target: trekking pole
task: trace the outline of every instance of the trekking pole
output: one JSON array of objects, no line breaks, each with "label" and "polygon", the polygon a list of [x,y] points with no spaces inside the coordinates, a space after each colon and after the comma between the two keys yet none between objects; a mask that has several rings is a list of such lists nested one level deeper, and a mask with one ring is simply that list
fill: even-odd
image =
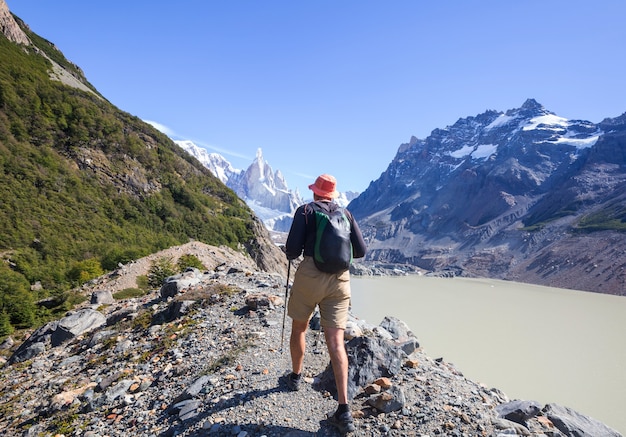
[{"label": "trekking pole", "polygon": [[289,280],[292,261],[290,259],[288,265],[287,279],[285,289],[284,310],[282,327],[281,336],[281,344],[280,353],[282,354],[283,352],[284,336],[286,316],[287,308],[288,296]]}]

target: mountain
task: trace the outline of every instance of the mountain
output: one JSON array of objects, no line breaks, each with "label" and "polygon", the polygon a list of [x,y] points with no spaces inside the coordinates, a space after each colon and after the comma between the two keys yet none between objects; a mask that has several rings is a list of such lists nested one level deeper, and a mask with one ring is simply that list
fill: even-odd
[{"label": "mountain", "polygon": [[80,68],[72,63],[50,42],[33,33],[23,21],[11,14],[4,0],[0,0],[0,184],[0,254],[0,336],[14,328],[30,327],[70,308],[73,300],[81,298],[69,290],[122,264],[165,248],[194,240],[244,250],[265,269],[283,271],[284,257],[271,241],[261,222],[237,195],[211,174],[203,165],[150,125],[112,105],[88,82]]},{"label": "mountain", "polygon": [[202,164],[211,171],[211,173],[219,179],[224,184],[228,185],[229,181],[237,180],[241,177],[242,170],[236,169],[221,155],[217,153],[210,153],[205,149],[196,145],[191,141],[186,140],[184,141],[175,141],[181,148],[197,159]]},{"label": "mountain", "polygon": [[[313,199],[304,200],[297,189],[293,191],[289,189],[286,181],[279,169],[274,172],[272,168],[262,155],[262,150],[258,149],[255,159],[246,170],[235,169],[223,156],[217,153],[210,153],[188,140],[175,142],[183,149],[196,158],[227,186],[234,190],[263,221],[268,230],[283,234],[289,231],[295,210],[300,205]],[[340,206],[347,206],[349,202],[358,197],[359,193],[349,191],[341,192],[336,201]],[[277,239],[284,238],[284,234]]]},{"label": "mountain", "polygon": [[216,153],[211,153],[189,141],[175,141],[179,146],[195,157],[218,178],[237,193],[260,218],[269,230],[280,232],[288,232],[291,225],[293,214],[298,206],[304,203],[297,189],[294,191],[290,190],[280,170],[274,171],[264,158],[261,149],[257,150],[256,157],[246,170],[235,169],[224,157]]},{"label": "mountain", "polygon": [[476,116],[459,119],[454,125],[435,130],[425,139],[412,138],[409,143],[401,145],[389,166],[350,206],[369,242],[368,260],[411,264],[442,274],[491,277],[568,288],[624,295],[626,291],[626,232],[626,114],[597,124],[581,120],[567,120],[549,111],[533,99],[529,99],[519,108],[503,112],[490,110]]}]

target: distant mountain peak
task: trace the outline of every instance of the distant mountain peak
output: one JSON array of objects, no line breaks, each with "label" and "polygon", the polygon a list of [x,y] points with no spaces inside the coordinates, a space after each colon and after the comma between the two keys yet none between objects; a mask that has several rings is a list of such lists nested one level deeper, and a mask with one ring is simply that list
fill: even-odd
[{"label": "distant mountain peak", "polygon": [[521,107],[521,109],[528,110],[543,110],[544,108],[543,106],[534,99],[530,98],[525,101]]},{"label": "distant mountain peak", "polygon": [[293,191],[289,189],[282,173],[278,169],[274,172],[263,156],[262,149],[258,147],[255,158],[248,168],[244,170],[235,169],[225,158],[216,153],[209,153],[204,149],[187,140],[188,141],[175,141],[179,146],[196,158],[227,186],[236,192],[238,196],[246,202],[264,222],[267,228],[278,231],[286,231],[290,226],[292,215],[296,208],[303,203],[298,190]]},{"label": "distant mountain peak", "polygon": [[511,116],[519,118],[525,118],[529,119],[537,116],[555,114],[552,112],[547,110],[544,106],[539,103],[534,99],[531,98],[526,100],[520,108],[508,110],[506,113],[507,116]]}]

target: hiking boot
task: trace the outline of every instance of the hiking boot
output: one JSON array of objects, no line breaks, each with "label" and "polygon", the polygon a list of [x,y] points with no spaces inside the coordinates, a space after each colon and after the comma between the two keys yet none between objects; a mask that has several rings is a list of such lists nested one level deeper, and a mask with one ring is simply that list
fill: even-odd
[{"label": "hiking boot", "polygon": [[291,391],[298,391],[300,388],[300,384],[302,379],[302,375],[298,376],[295,373],[291,372],[283,377],[287,386]]},{"label": "hiking boot", "polygon": [[343,435],[355,431],[355,428],[352,416],[349,410],[348,412],[343,413],[338,416],[335,413],[328,417],[328,422],[332,425],[339,430],[340,434]]}]

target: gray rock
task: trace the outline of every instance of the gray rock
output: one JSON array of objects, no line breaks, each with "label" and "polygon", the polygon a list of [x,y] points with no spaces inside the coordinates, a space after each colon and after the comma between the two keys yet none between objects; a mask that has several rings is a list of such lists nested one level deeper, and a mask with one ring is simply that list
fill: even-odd
[{"label": "gray rock", "polygon": [[[348,386],[348,398],[353,400],[361,388],[381,377],[388,377],[397,374],[400,370],[404,352],[392,342],[380,338],[364,337],[355,337],[346,344],[349,365]],[[315,386],[325,390],[336,396],[337,393],[331,364],[317,378]]]},{"label": "gray rock", "polygon": [[404,407],[406,400],[404,393],[400,387],[394,385],[387,390],[368,399],[367,404],[384,413],[389,413],[400,410]]},{"label": "gray rock", "polygon": [[0,350],[9,349],[13,347],[15,343],[12,337],[8,336],[0,345]]},{"label": "gray rock", "polygon": [[111,402],[123,396],[134,382],[133,380],[127,379],[126,380],[122,380],[107,390],[105,395],[108,402]]},{"label": "gray rock", "polygon": [[185,272],[166,278],[160,290],[160,294],[163,299],[165,299],[176,296],[180,292],[200,283],[203,277],[203,273],[194,268],[189,268]]},{"label": "gray rock", "polygon": [[393,339],[399,342],[405,342],[410,339],[416,337],[414,335],[406,323],[394,317],[386,316],[380,324],[379,326],[383,328],[392,335]]},{"label": "gray rock", "polygon": [[100,290],[92,292],[90,303],[94,305],[110,304],[114,304],[115,300],[112,295],[112,293],[108,290]]},{"label": "gray rock", "polygon": [[107,316],[106,323],[107,326],[112,326],[121,321],[129,319],[133,319],[137,314],[137,310],[138,310],[136,305],[131,305],[131,306],[119,309],[111,313]]},{"label": "gray rock", "polygon": [[170,302],[166,309],[159,313],[155,315],[153,319],[153,323],[158,324],[166,323],[177,319],[189,313],[190,309],[197,305],[197,301],[181,300],[175,300]]},{"label": "gray rock", "polygon": [[100,312],[90,309],[81,309],[60,320],[57,327],[51,335],[51,345],[55,347],[79,335],[104,325],[106,324],[106,317]]},{"label": "gray rock", "polygon": [[188,421],[195,418],[199,413],[198,409],[202,406],[202,401],[194,399],[191,399],[186,401],[181,402],[182,406],[178,414],[180,420],[184,421]]},{"label": "gray rock", "polygon": [[89,348],[93,348],[93,347],[114,336],[117,334],[117,331],[111,330],[100,330],[102,331],[95,332],[89,341],[88,346]]},{"label": "gray rock", "polygon": [[46,348],[46,345],[50,344],[52,335],[59,325],[59,321],[53,321],[39,328],[23,343],[22,343],[9,359],[7,363],[12,364],[22,362],[30,359],[44,352]]},{"label": "gray rock", "polygon": [[532,401],[515,400],[504,404],[499,405],[496,407],[499,417],[524,425],[526,424],[526,421],[536,416],[541,410],[541,406],[538,402]]},{"label": "gray rock", "polygon": [[569,437],[601,436],[604,437],[621,437],[621,434],[602,423],[592,418],[583,415],[575,411],[570,408],[561,406],[556,404],[549,404],[544,407],[543,412],[559,431]]},{"label": "gray rock", "polygon": [[197,379],[188,387],[175,399],[174,403],[179,403],[179,402],[193,398],[199,395],[205,386],[211,382],[211,379],[209,375],[204,375]]}]

